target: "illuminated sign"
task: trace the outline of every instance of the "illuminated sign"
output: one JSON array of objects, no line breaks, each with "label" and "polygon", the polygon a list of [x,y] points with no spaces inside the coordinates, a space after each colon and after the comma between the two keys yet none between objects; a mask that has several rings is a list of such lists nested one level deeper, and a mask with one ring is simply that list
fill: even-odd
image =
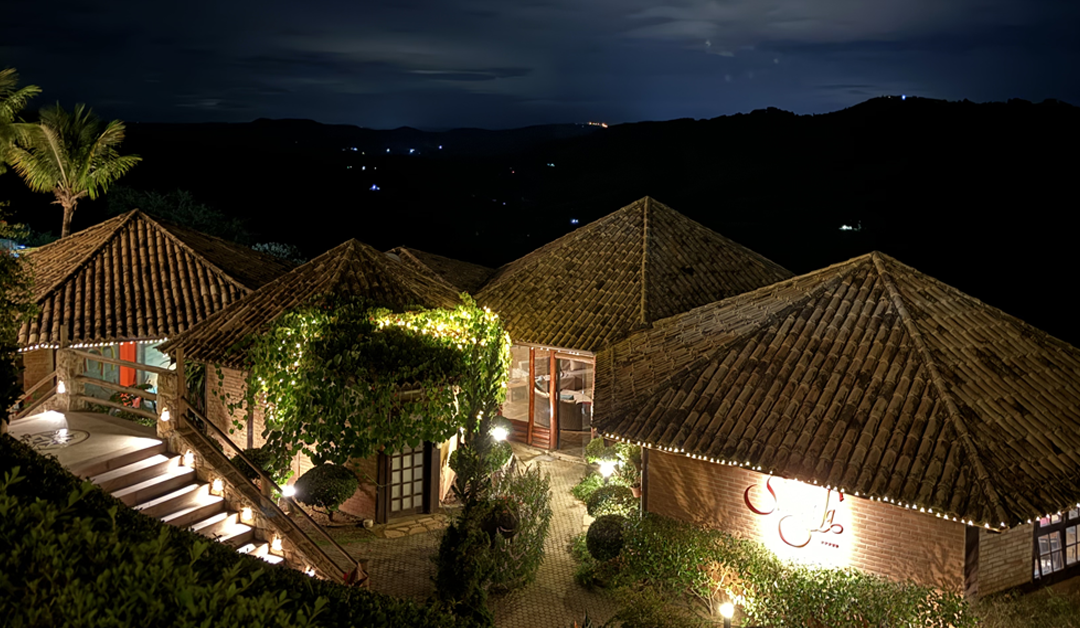
[{"label": "illuminated sign", "polygon": [[827,489],[777,477],[769,477],[762,486],[759,482],[748,487],[744,492],[744,501],[748,509],[760,518],[759,530],[762,542],[780,556],[797,560],[837,564],[846,562],[846,551],[841,551],[847,520],[843,494]]}]

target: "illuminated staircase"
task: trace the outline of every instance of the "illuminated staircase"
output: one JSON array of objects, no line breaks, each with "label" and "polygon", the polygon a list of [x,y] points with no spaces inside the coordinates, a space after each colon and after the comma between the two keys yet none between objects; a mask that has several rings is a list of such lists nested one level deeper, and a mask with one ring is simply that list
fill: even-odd
[{"label": "illuminated staircase", "polygon": [[269,544],[256,540],[253,528],[240,522],[240,513],[227,510],[224,498],[210,494],[210,485],[198,480],[193,469],[182,465],[181,456],[168,454],[165,442],[157,441],[151,445],[118,452],[105,458],[92,461],[73,470],[79,476],[89,480],[134,509],[174,526],[188,529],[236,548],[238,552],[257,556],[273,564],[283,562],[282,557],[271,553]]}]

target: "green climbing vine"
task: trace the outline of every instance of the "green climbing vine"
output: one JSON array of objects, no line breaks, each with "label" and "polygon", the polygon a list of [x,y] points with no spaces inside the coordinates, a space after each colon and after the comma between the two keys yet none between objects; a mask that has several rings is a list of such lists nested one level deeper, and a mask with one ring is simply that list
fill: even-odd
[{"label": "green climbing vine", "polygon": [[258,403],[266,409],[265,447],[285,458],[302,451],[316,463],[346,463],[349,459],[369,457],[383,447],[392,451],[424,441],[442,442],[459,431],[474,432],[482,416],[493,414],[503,400],[510,359],[509,338],[495,314],[479,307],[468,295],[462,295],[463,305],[452,309],[434,309],[395,313],[354,297],[325,298],[284,313],[265,333],[248,339],[247,354],[250,366],[245,399],[225,400],[233,416],[242,416],[246,405]]}]

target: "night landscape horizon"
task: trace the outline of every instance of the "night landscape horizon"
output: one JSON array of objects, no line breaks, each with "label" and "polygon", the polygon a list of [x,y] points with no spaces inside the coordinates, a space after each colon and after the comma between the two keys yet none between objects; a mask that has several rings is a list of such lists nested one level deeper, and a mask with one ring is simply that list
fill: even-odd
[{"label": "night landscape horizon", "polygon": [[908,626],[1076,628],[1080,610],[1080,331],[1069,295],[1080,269],[1080,3],[1057,0],[673,0],[397,0],[393,2],[198,0],[181,2],[16,1],[0,10],[0,407],[0,615],[13,626],[91,625],[517,628],[740,628]]}]

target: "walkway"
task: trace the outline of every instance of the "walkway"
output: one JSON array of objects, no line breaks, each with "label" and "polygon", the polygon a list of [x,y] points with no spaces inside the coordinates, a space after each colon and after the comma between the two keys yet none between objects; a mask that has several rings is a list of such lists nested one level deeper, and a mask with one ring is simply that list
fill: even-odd
[{"label": "walkway", "polygon": [[[593,620],[606,620],[614,614],[616,607],[610,599],[582,588],[574,580],[575,563],[568,549],[572,538],[583,531],[586,514],[584,506],[573,497],[569,490],[582,478],[585,470],[580,447],[568,446],[553,454],[519,444],[512,443],[519,462],[538,465],[551,476],[551,487],[553,516],[545,549],[545,557],[534,582],[523,589],[491,601],[498,628],[570,628],[575,621],[581,623],[587,610]],[[334,535],[353,556],[366,560],[373,591],[422,601],[434,595],[434,565],[430,558],[436,553],[444,520],[442,514],[394,525],[379,531],[380,535],[388,532],[408,534],[400,538],[382,538],[369,531]]]}]

